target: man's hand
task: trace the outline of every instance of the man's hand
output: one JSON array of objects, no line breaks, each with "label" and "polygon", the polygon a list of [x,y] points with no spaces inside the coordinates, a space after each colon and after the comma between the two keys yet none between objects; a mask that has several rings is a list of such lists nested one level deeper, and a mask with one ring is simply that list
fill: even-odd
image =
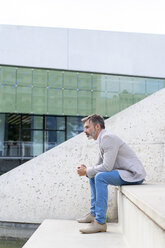
[{"label": "man's hand", "polygon": [[79,176],[86,176],[86,166],[82,164],[83,165],[78,166],[77,168],[77,172]]}]

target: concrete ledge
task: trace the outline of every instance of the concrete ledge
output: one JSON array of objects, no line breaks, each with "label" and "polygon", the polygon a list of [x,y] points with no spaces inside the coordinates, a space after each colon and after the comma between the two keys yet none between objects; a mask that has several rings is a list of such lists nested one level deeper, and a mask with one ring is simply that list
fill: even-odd
[{"label": "concrete ledge", "polygon": [[118,224],[108,224],[108,231],[104,233],[90,234],[82,234],[78,231],[82,225],[89,225],[87,224],[80,224],[75,221],[65,220],[45,220],[36,231],[23,247],[24,248],[49,248],[56,247],[65,248],[63,247],[72,248],[84,248],[88,247],[93,248],[98,248],[102,247],[107,248],[111,247],[112,248],[125,248],[127,247],[124,241],[123,235],[121,233]]},{"label": "concrete ledge", "polygon": [[165,184],[142,184],[144,185],[132,186],[121,186],[120,191],[134,204],[146,215],[154,222],[164,231],[165,229]]},{"label": "concrete ledge", "polygon": [[5,238],[20,239],[29,239],[39,226],[39,224],[23,223],[18,223],[4,222],[0,222],[0,238]]}]

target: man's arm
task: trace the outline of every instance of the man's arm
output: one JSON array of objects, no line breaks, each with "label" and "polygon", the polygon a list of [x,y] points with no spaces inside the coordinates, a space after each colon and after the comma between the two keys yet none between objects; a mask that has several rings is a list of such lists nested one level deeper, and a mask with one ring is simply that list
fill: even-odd
[{"label": "man's arm", "polygon": [[116,136],[112,136],[106,135],[102,138],[101,147],[102,151],[103,149],[103,162],[98,165],[93,166],[86,169],[86,173],[89,178],[93,177],[99,172],[111,171],[113,169],[117,156],[119,148],[120,142],[119,144],[118,140]]}]

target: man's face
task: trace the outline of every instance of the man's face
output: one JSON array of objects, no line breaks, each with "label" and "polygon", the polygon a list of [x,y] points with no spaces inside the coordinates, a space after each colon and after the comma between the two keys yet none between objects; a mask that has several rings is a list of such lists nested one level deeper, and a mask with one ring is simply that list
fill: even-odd
[{"label": "man's face", "polygon": [[87,135],[88,139],[92,139],[92,138],[96,140],[98,136],[98,132],[96,128],[93,124],[92,121],[87,120],[84,124],[84,133]]}]

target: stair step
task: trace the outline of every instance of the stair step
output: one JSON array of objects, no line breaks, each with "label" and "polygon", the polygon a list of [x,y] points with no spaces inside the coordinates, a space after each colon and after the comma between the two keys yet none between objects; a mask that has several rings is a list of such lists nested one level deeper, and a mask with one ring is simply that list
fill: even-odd
[{"label": "stair step", "polygon": [[122,227],[122,232],[127,241],[127,243],[130,247],[139,248],[139,247],[144,248],[165,248],[165,188],[165,184],[143,184],[145,185],[126,186],[122,186],[119,191],[118,199],[119,215],[119,221]]},{"label": "stair step", "polygon": [[140,209],[142,210],[145,215],[146,215],[158,225],[161,229],[165,231],[165,184],[144,184],[139,187],[140,186],[123,186],[121,190],[124,195]]},{"label": "stair step", "polygon": [[108,223],[107,232],[102,233],[90,234],[83,234],[78,231],[83,226],[88,224],[80,224],[75,221],[67,220],[55,220],[49,219],[51,220],[45,220],[39,227],[36,231],[26,243],[22,248],[52,248],[56,247],[65,248],[63,247],[72,248],[84,248],[88,247],[93,248],[98,248],[102,247],[107,248],[111,247],[112,248],[127,248],[127,247],[120,229],[119,225],[115,223]]}]

